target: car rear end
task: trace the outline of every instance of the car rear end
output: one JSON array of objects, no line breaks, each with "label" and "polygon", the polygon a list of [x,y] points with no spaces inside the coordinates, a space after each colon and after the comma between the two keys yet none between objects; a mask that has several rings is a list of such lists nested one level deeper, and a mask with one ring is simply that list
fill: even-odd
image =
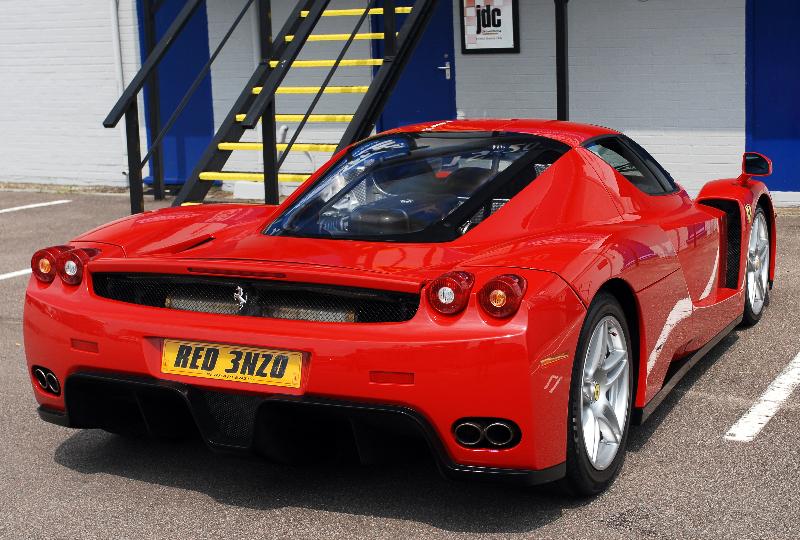
[{"label": "car rear end", "polygon": [[[67,426],[170,436],[195,426],[208,445],[221,450],[255,450],[277,459],[332,452],[350,444],[366,462],[377,448],[390,449],[406,433],[426,440],[443,472],[514,478],[527,482],[549,481],[562,473],[565,439],[563,420],[570,365],[564,358],[573,350],[584,308],[569,287],[554,274],[516,269],[512,273],[526,283],[516,310],[499,318],[490,312],[492,287],[512,297],[514,282],[498,285],[497,277],[512,274],[503,269],[481,267],[460,269],[472,283],[452,284],[453,273],[399,276],[316,265],[287,263],[123,257],[119,247],[77,242],[54,255],[52,280],[35,273],[28,286],[24,314],[25,345],[31,379],[43,419]],[[456,313],[447,313],[437,302],[450,299],[450,292],[464,306]],[[63,269],[78,266],[79,281]]]}]

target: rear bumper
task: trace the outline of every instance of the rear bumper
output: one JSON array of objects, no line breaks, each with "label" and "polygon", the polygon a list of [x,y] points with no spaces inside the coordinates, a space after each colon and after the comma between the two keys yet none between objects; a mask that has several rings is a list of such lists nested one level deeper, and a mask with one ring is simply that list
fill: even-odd
[{"label": "rear bumper", "polygon": [[[521,485],[537,485],[561,479],[565,472],[564,462],[542,470],[532,470],[465,465],[452,461],[430,423],[420,414],[409,407],[351,402],[305,396],[247,396],[202,390],[192,386],[149,378],[107,373],[76,373],[69,377],[65,385],[66,411],[58,411],[40,406],[38,412],[42,420],[65,427],[76,428],[103,428],[118,432],[133,431],[156,435],[172,434],[181,427],[155,417],[165,415],[174,420],[182,421],[191,419],[204,441],[213,451],[240,452],[259,451],[270,455],[270,445],[263,447],[262,426],[270,421],[269,408],[277,406],[284,412],[288,409],[314,414],[328,424],[334,419],[351,428],[358,454],[368,454],[370,445],[363,428],[368,425],[402,425],[406,433],[413,432],[425,441],[441,473],[447,478],[495,481]],[[125,402],[134,405],[139,414],[132,415],[120,404]],[[102,403],[97,401],[100,395],[114,396],[115,403]],[[161,405],[171,402],[171,407],[154,409],[154,399]]]},{"label": "rear bumper", "polygon": [[[318,323],[199,313],[134,305],[96,297],[86,283],[70,290],[56,282],[46,287],[32,279],[27,292],[23,323],[27,363],[51,369],[65,389],[60,396],[44,393],[30,378],[44,419],[76,427],[97,427],[81,423],[68,402],[83,391],[72,382],[87,377],[123,378],[130,385],[168,391],[191,405],[192,418],[197,424],[208,415],[195,412],[205,405],[190,396],[235,395],[252,402],[291,403],[299,407],[332,403],[324,410],[371,410],[402,411],[392,417],[414,416],[447,472],[470,471],[521,471],[522,477],[540,470],[545,479],[558,475],[566,454],[566,421],[571,364],[585,310],[570,288],[552,273],[526,272],[529,288],[540,292],[512,319],[502,324],[486,320],[472,300],[465,313],[448,321],[438,320],[423,307],[409,322],[380,324]],[[234,344],[304,352],[306,356],[300,388],[281,388],[161,373],[161,350],[164,339]],[[507,418],[522,429],[520,442],[509,449],[469,448],[457,444],[452,433],[452,424],[462,417]],[[228,444],[207,436],[203,436],[220,450]],[[405,375],[399,379],[381,378],[384,373]]]}]

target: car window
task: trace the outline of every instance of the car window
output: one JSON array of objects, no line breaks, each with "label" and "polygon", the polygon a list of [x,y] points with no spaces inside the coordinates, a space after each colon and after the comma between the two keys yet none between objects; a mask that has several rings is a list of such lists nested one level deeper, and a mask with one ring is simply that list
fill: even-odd
[{"label": "car window", "polygon": [[[373,138],[355,147],[311,186],[268,227],[266,234],[308,237],[381,240],[436,241],[435,231],[447,219],[456,220],[462,211],[464,222],[470,221],[474,226],[499,208],[520,190],[507,189],[511,180],[523,180],[526,185],[565,152],[566,147],[554,141],[533,135],[473,132],[469,133],[400,133]],[[467,231],[454,223],[456,231],[462,234]],[[524,165],[526,169],[521,174],[515,171]],[[484,203],[485,210],[478,206]]]},{"label": "car window", "polygon": [[650,170],[627,145],[617,138],[605,138],[586,145],[587,150],[595,154],[617,171],[641,191],[648,194],[660,194],[665,193],[666,189]]},{"label": "car window", "polygon": [[655,159],[655,158],[640,145],[631,139],[626,137],[625,138],[626,143],[638,154],[640,158],[663,185],[666,191],[670,192],[678,189],[672,177]]}]

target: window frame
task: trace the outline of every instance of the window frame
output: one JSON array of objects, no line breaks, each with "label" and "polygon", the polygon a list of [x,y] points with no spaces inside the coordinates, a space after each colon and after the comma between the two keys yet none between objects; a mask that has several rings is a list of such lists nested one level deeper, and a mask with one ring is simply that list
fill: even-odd
[{"label": "window frame", "polygon": [[[603,141],[612,140],[617,142],[633,154],[634,162],[632,164],[645,173],[649,173],[657,185],[661,187],[663,191],[659,193],[649,193],[643,190],[608,163],[599,156],[596,156],[616,173],[623,177],[629,183],[640,192],[648,196],[658,197],[666,195],[672,195],[678,192],[679,188],[667,171],[645,149],[623,134],[611,134],[609,135],[602,135],[588,139],[581,144],[581,147],[591,152],[588,147],[597,144],[602,144]],[[654,163],[657,168],[655,169],[648,164],[648,158]]]}]

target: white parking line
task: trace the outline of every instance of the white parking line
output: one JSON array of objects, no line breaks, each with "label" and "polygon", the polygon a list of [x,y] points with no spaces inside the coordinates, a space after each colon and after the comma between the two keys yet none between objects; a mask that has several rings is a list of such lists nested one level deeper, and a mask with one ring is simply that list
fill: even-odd
[{"label": "white parking line", "polygon": [[12,278],[26,275],[31,273],[31,269],[26,269],[2,274],[0,274],[0,280],[3,280]]},{"label": "white parking line", "polygon": [[747,442],[752,441],[769,421],[777,412],[783,403],[800,383],[800,352],[773,381],[755,404],[729,429],[724,438],[728,440]]},{"label": "white parking line", "polygon": [[0,214],[5,213],[29,209],[49,206],[63,204],[73,202],[70,200],[58,200],[52,201],[32,204],[14,207],[2,209],[0,209]]}]

